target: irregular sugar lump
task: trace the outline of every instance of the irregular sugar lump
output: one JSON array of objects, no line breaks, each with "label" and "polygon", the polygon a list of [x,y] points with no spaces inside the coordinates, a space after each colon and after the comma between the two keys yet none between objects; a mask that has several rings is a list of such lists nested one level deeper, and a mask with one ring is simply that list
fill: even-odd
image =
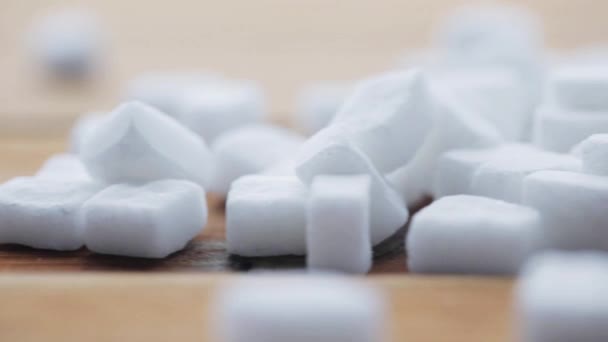
[{"label": "irregular sugar lump", "polygon": [[306,251],[306,206],[308,195],[308,191],[305,185],[295,177],[282,177],[258,175],[248,175],[240,178],[233,182],[227,197],[226,206],[226,233],[227,249],[229,253],[248,257],[263,256],[294,255],[304,255]]},{"label": "irregular sugar lump", "polygon": [[559,252],[548,252],[533,258],[526,266],[517,284],[515,293],[518,330],[518,334],[522,341],[547,342],[598,341],[608,341],[608,302],[604,299],[608,297],[608,255],[601,253],[581,252],[577,253]]},{"label": "irregular sugar lump", "polygon": [[83,143],[87,139],[86,137],[96,130],[108,116],[104,113],[100,112],[92,112],[83,115],[77,120],[71,130],[70,135],[70,151],[73,153],[78,153]]},{"label": "irregular sugar lump", "polygon": [[372,245],[376,245],[392,235],[408,221],[409,213],[402,198],[386,181],[363,152],[344,139],[343,135],[329,136],[324,133],[318,137],[324,137],[324,141],[318,139],[314,145],[310,145],[306,148],[301,149],[296,162],[296,174],[305,184],[312,184],[314,177],[320,175],[354,175],[361,174],[370,176],[371,186],[371,213],[370,211]]},{"label": "irregular sugar lump", "polygon": [[515,274],[528,257],[536,250],[541,231],[541,216],[533,209],[497,200],[469,195],[458,195],[444,197],[434,202],[414,216],[406,240],[409,271],[419,273],[454,273],[477,274]]},{"label": "irregular sugar lump", "polygon": [[326,270],[353,273],[367,273],[372,265],[372,247],[370,239],[370,177],[365,175],[353,176],[325,176],[321,175],[315,177],[311,187],[307,210],[307,267],[312,270]]},{"label": "irregular sugar lump", "polygon": [[177,108],[177,117],[180,122],[210,143],[223,133],[244,125],[260,122],[267,116],[266,101],[264,92],[260,85],[254,82],[245,80],[219,80],[186,90],[181,96]]},{"label": "irregular sugar lump", "polygon": [[489,148],[497,146],[505,141],[502,136],[492,124],[475,112],[468,110],[450,95],[439,92],[434,93],[435,106],[431,113],[434,119],[433,129],[417,152],[413,159],[402,167],[388,174],[387,179],[393,185],[406,201],[409,206],[414,206],[433,192],[433,173],[437,166],[437,160],[443,153],[453,149],[470,148]]},{"label": "irregular sugar lump", "polygon": [[607,176],[608,174],[608,134],[594,134],[575,147],[574,154],[580,156],[582,163],[582,171],[586,173]]},{"label": "irregular sugar lump", "polygon": [[[328,127],[320,132],[327,130],[338,130],[352,143],[364,152],[380,172],[392,171],[407,162],[416,152],[432,127],[432,119],[429,114],[429,104],[427,83],[421,71],[414,69],[407,71],[400,71],[384,74],[361,82],[340,109]],[[316,136],[313,136],[307,144],[312,145],[316,144]]]},{"label": "irregular sugar lump", "polygon": [[160,113],[155,109],[140,102],[128,102],[117,107],[97,130],[86,139],[79,154],[87,169],[92,176],[109,183],[136,182],[147,182],[162,179],[186,179],[206,187],[210,179],[213,163],[211,153],[204,141],[173,119]]},{"label": "irregular sugar lump", "polygon": [[269,124],[253,124],[240,127],[224,133],[212,143],[211,150],[214,156],[214,169],[212,181],[209,187],[209,191],[221,194],[226,194],[232,182],[241,176],[261,172],[283,159],[294,155],[304,141],[303,137],[298,134],[283,128]]},{"label": "irregular sugar lump", "polygon": [[81,227],[78,223],[78,215],[83,203],[104,187],[89,181],[67,180],[51,180],[26,177],[20,177],[0,185],[0,243],[10,243],[19,244],[36,248],[58,250],[75,250],[83,247],[83,233]]},{"label": "irregular sugar lump", "polygon": [[72,181],[92,181],[92,179],[85,167],[77,155],[65,153],[57,154],[50,157],[37,172],[35,177],[38,179]]},{"label": "irregular sugar lump", "polygon": [[299,128],[306,134],[313,134],[325,127],[331,122],[342,105],[353,90],[353,86],[350,83],[325,81],[309,85],[302,90],[298,96],[295,114],[295,120]]},{"label": "irregular sugar lump", "polygon": [[578,171],[581,167],[581,163],[579,159],[567,154],[559,154],[541,150],[531,146],[525,147],[522,144],[522,148],[516,149],[509,151],[503,152],[499,158],[494,158],[481,165],[475,172],[472,178],[471,185],[471,193],[475,195],[483,196],[502,200],[514,203],[520,203],[522,199],[523,181],[526,176],[534,172],[544,170],[563,170]]},{"label": "irregular sugar lump", "polygon": [[163,258],[184,248],[188,242],[203,230],[207,222],[207,205],[203,189],[195,183],[179,180],[163,180],[140,185],[117,184],[109,187],[86,202],[82,208],[81,221],[87,248],[96,253],[148,258]]},{"label": "irregular sugar lump", "polygon": [[385,327],[387,312],[385,300],[377,290],[355,281],[333,276],[313,276],[265,275],[249,277],[223,287],[215,297],[216,301],[209,315],[214,321],[215,333],[214,340],[226,342],[274,342],[297,341],[333,342],[374,342],[386,340]]},{"label": "irregular sugar lump", "polygon": [[525,178],[523,190],[522,204],[538,209],[543,218],[544,248],[575,250],[587,250],[591,249],[608,251],[608,216],[606,212],[606,203],[608,203],[608,177],[565,171],[541,171],[532,174]]}]

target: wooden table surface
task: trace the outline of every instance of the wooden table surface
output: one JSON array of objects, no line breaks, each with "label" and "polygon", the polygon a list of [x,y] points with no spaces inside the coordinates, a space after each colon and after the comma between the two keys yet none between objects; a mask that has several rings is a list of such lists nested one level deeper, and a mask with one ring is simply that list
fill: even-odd
[{"label": "wooden table surface", "polygon": [[[462,0],[403,0],[365,1],[290,0],[222,1],[178,0],[169,2],[89,0],[85,5],[99,14],[108,36],[106,54],[100,72],[86,83],[67,83],[50,80],[31,61],[24,46],[24,36],[31,21],[47,9],[74,3],[69,1],[4,0],[0,12],[0,182],[18,175],[32,174],[49,155],[65,150],[67,133],[74,119],[86,111],[112,108],[117,104],[125,81],[141,72],[149,70],[215,70],[232,77],[256,79],[268,90],[271,114],[275,120],[288,121],[297,90],[303,85],[318,80],[352,80],[393,67],[408,53],[430,45],[433,29],[450,10],[470,1]],[[250,270],[295,268],[303,266],[302,258],[276,258],[248,259],[232,257],[225,253],[222,203],[220,199],[210,198],[211,214],[209,226],[186,250],[160,261],[94,255],[84,250],[69,253],[49,252],[14,246],[0,246],[0,341],[169,341],[205,341],[208,325],[207,314],[214,289]],[[513,341],[511,306],[512,279],[473,277],[429,277],[406,274],[403,241],[405,229],[376,251],[375,265],[371,276],[359,278],[377,287],[387,295],[391,306],[389,329],[395,341]],[[548,44],[554,48],[565,48],[600,42],[608,36],[607,12],[608,2],[592,0],[513,0],[508,3],[528,5],[544,20]]]}]

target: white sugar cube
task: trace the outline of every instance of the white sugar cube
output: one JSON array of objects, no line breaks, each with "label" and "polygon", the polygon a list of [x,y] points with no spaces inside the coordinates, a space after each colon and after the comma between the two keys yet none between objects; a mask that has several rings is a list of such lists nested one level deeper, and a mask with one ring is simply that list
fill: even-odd
[{"label": "white sugar cube", "polygon": [[239,178],[233,183],[227,197],[226,206],[226,233],[227,249],[229,253],[248,257],[263,256],[294,255],[304,255],[306,251],[306,207],[308,192],[307,187],[294,177],[280,177],[257,175],[252,175]]},{"label": "white sugar cube", "polygon": [[65,154],[60,154],[54,155],[48,159],[38,171],[36,175],[37,179],[70,181],[90,181],[92,180],[84,165],[76,155],[63,153]]},{"label": "white sugar cube", "polygon": [[534,143],[545,149],[556,152],[565,153],[569,152],[573,147],[591,135],[608,132],[608,111],[596,112],[578,112],[549,107],[538,108],[534,123],[533,139]]},{"label": "white sugar cube", "polygon": [[299,95],[297,101],[297,107],[295,113],[295,120],[299,128],[304,132],[312,135],[329,124],[347,98],[353,90],[351,84],[343,82],[319,82],[319,83],[311,85],[303,89]]},{"label": "white sugar cube", "polygon": [[211,148],[214,158],[214,168],[212,180],[209,187],[209,191],[221,194],[226,194],[232,182],[242,176],[260,172],[283,159],[294,155],[304,141],[303,137],[286,129],[268,124],[252,124],[233,129],[223,134],[214,141]]},{"label": "white sugar cube", "polygon": [[98,112],[92,112],[84,115],[79,118],[75,123],[71,130],[70,135],[70,151],[74,153],[78,153],[83,143],[87,138],[90,135],[99,127],[101,126],[105,119],[109,118],[106,113]]},{"label": "white sugar cube", "polygon": [[271,165],[262,171],[261,174],[271,176],[285,176],[296,177],[295,170],[295,159],[291,156]]},{"label": "white sugar cube", "polygon": [[87,76],[98,65],[102,48],[102,34],[99,22],[96,15],[83,9],[73,8],[65,8],[48,14],[35,22],[29,34],[29,45],[32,55],[41,65],[49,70],[53,75],[67,78]]},{"label": "white sugar cube", "polygon": [[475,195],[484,196],[502,200],[514,203],[520,203],[522,199],[523,183],[525,177],[534,172],[544,170],[559,170],[578,171],[581,167],[581,163],[579,159],[567,154],[559,154],[538,149],[531,147],[526,148],[521,148],[501,153],[501,158],[495,158],[482,164],[475,172],[471,181],[471,193]]},{"label": "white sugar cube", "polygon": [[369,176],[325,176],[321,175],[314,178],[308,203],[307,212],[308,221],[307,226],[307,267],[312,270],[329,270],[353,273],[367,273],[372,265],[372,247],[370,239],[370,181]]},{"label": "white sugar cube", "polygon": [[485,163],[492,160],[499,160],[505,158],[510,158],[513,154],[521,150],[529,149],[528,145],[518,144],[503,144],[495,148],[479,149],[460,149],[452,150],[442,154],[437,161],[433,177],[433,198],[438,198],[451,195],[464,194],[471,194],[471,182],[476,170]]},{"label": "white sugar cube", "polygon": [[117,184],[109,187],[86,202],[82,209],[81,220],[84,231],[84,238],[87,248],[97,253],[149,258],[163,258],[184,248],[190,240],[203,230],[207,221],[207,208],[205,194],[201,187],[189,181],[171,180],[163,180],[140,185]]},{"label": "white sugar cube", "polygon": [[407,164],[391,173],[387,177],[389,181],[399,192],[411,207],[432,193],[433,175],[438,158],[445,152],[455,149],[464,148],[489,148],[501,144],[504,140],[494,126],[478,114],[462,107],[456,100],[445,94],[441,95],[435,92],[436,107],[432,113],[434,117],[434,127],[422,146],[411,161]]},{"label": "white sugar cube", "polygon": [[177,116],[179,121],[209,142],[213,142],[222,133],[243,125],[259,122],[266,116],[266,106],[264,93],[259,85],[251,81],[221,80],[197,87],[185,91],[179,99],[179,103],[177,107]]},{"label": "white sugar cube", "polygon": [[179,107],[183,97],[188,91],[217,81],[221,78],[213,73],[197,71],[155,71],[140,75],[128,82],[127,86],[123,91],[123,99],[129,101],[139,101],[154,107],[163,113],[175,117],[178,115]]},{"label": "white sugar cube", "polygon": [[608,250],[608,217],[605,204],[608,200],[608,178],[600,176],[563,171],[539,171],[525,178],[522,204],[538,209],[543,218],[543,227],[546,247],[551,248],[576,250],[589,249]]},{"label": "white sugar cube", "polygon": [[575,154],[579,155],[582,161],[582,171],[586,173],[607,176],[608,174],[608,134],[595,134],[586,139],[575,147]]},{"label": "white sugar cube", "polygon": [[561,106],[572,110],[589,111],[608,111],[608,99],[605,94],[608,93],[608,67],[595,65],[579,65],[562,66],[555,71],[551,78],[551,82],[554,100]]},{"label": "white sugar cube", "polygon": [[78,223],[78,215],[82,204],[102,188],[99,184],[74,180],[65,181],[51,180],[24,177],[14,179],[0,186],[0,243],[11,243],[24,245],[36,248],[58,250],[75,250],[83,247],[83,233],[81,227]]},{"label": "white sugar cube", "polygon": [[406,243],[409,270],[413,272],[430,273],[515,274],[522,264],[536,249],[541,231],[541,216],[534,210],[526,207],[488,198],[465,195],[458,195],[441,198],[422,210],[413,217]]},{"label": "white sugar cube", "polygon": [[529,94],[521,79],[512,71],[501,68],[459,68],[455,69],[443,70],[433,75],[432,80],[438,89],[449,93],[456,98],[468,109],[474,111],[495,125],[504,138],[509,141],[520,141],[527,137],[529,133],[528,128],[532,121],[533,108],[530,103]]},{"label": "white sugar cube", "polygon": [[429,113],[429,104],[427,84],[423,75],[418,69],[384,74],[360,83],[342,106],[329,126],[312,137],[306,144],[304,148],[314,149],[316,144],[325,140],[324,135],[333,135],[337,132],[364,152],[380,172],[392,171],[407,162],[416,152],[431,129],[432,119]]},{"label": "white sugar cube", "polygon": [[522,341],[549,342],[596,341],[608,341],[608,303],[604,300],[608,295],[608,255],[601,253],[564,253],[553,252],[540,255],[527,264],[518,282],[516,289],[516,307],[518,315],[518,334]]},{"label": "white sugar cube", "polygon": [[163,179],[183,179],[190,180],[205,186],[209,181],[212,170],[212,155],[204,141],[172,118],[164,115],[155,109],[140,102],[128,102],[116,108],[97,130],[85,139],[79,155],[91,175],[109,183],[136,182],[145,182]]},{"label": "white sugar cube", "polygon": [[393,234],[406,223],[409,213],[402,198],[386,181],[362,151],[343,139],[342,135],[332,136],[323,135],[325,142],[318,141],[302,150],[296,162],[296,175],[307,184],[311,184],[315,176],[322,175],[345,175],[362,174],[370,176],[371,186],[371,234],[372,244],[376,245]]},{"label": "white sugar cube", "polygon": [[375,289],[354,281],[335,277],[319,277],[271,276],[267,275],[248,278],[223,287],[211,312],[214,321],[215,333],[214,340],[225,342],[283,342],[287,341],[344,342],[375,342],[385,340],[386,306],[382,297]]}]

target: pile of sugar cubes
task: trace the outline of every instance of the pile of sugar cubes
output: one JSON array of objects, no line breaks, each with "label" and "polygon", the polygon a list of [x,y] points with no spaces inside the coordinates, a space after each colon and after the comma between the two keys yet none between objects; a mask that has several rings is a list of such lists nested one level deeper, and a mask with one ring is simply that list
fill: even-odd
[{"label": "pile of sugar cubes", "polygon": [[[18,177],[0,186],[0,241],[47,249],[72,250],[86,246],[91,252],[160,259],[184,248],[207,224],[206,190],[226,198],[226,248],[232,254],[247,257],[305,255],[311,276],[277,282],[264,276],[225,289],[219,299],[218,332],[225,341],[282,341],[289,340],[340,341],[377,341],[381,336],[382,301],[375,293],[339,277],[316,277],[327,272],[365,274],[373,267],[373,247],[392,237],[410,222],[405,241],[409,272],[522,275],[516,293],[525,341],[608,341],[608,331],[602,322],[608,319],[608,307],[602,299],[608,289],[608,235],[608,62],[584,63],[577,60],[547,63],[538,21],[517,7],[464,8],[449,20],[416,67],[395,69],[354,82],[327,81],[309,85],[300,95],[294,117],[300,133],[269,123],[264,92],[257,83],[204,72],[151,72],[134,79],[125,87],[124,102],[110,112],[92,112],[79,119],[71,134],[71,152],[51,157],[34,177]],[[42,58],[59,69],[87,66],[85,52],[61,50],[57,45],[37,43]],[[435,200],[410,218],[410,210],[430,197]],[[50,21],[48,35],[62,28]]]}]

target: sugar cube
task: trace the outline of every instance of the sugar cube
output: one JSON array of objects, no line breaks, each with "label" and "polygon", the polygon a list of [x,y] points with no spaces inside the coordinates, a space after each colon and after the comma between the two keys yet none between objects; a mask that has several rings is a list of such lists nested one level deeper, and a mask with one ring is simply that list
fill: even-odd
[{"label": "sugar cube", "polygon": [[76,155],[64,153],[51,156],[38,171],[35,177],[39,179],[52,180],[75,181],[91,181],[92,179],[84,165]]}]

